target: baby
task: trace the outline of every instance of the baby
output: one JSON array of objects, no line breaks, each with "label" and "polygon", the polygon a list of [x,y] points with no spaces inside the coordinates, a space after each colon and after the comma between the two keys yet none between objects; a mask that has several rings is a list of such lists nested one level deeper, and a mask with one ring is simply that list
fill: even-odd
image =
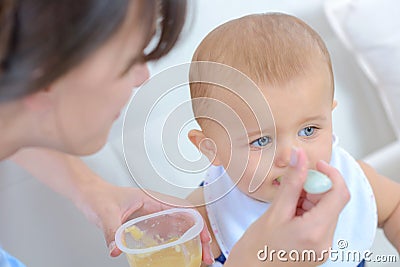
[{"label": "baby", "polygon": [[[336,168],[344,178],[352,198],[340,215],[331,249],[339,251],[322,266],[364,266],[364,252],[371,247],[377,226],[382,227],[387,237],[398,250],[400,249],[400,185],[380,175],[364,162],[358,162],[339,146],[337,137],[332,133],[332,112],[336,105],[334,98],[334,81],[330,57],[326,47],[320,36],[300,19],[285,14],[269,13],[247,16],[227,22],[210,32],[199,45],[193,57],[193,62],[208,61],[227,65],[248,76],[260,90],[254,90],[240,82],[229,83],[240,88],[232,90],[214,83],[198,82],[208,75],[219,76],[219,69],[197,67],[192,69],[190,86],[194,115],[202,130],[190,130],[189,139],[211,161],[202,189],[196,190],[189,198],[195,203],[204,202],[207,206],[198,208],[213,231],[213,253],[220,256],[215,261],[223,262],[238,239],[244,234],[249,225],[265,212],[272,201],[288,168],[292,149],[300,146],[307,153],[309,169],[318,170],[323,161]],[[310,195],[303,192],[296,215],[300,216],[318,201],[318,195]],[[257,251],[243,251],[243,257],[257,257]],[[345,251],[359,251],[361,256],[352,258]],[[232,81],[233,77],[221,77]]]}]

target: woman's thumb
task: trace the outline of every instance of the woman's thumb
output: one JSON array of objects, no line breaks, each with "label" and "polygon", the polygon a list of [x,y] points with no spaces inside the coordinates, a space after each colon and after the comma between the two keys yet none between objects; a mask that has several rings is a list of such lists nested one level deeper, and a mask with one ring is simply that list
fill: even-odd
[{"label": "woman's thumb", "polygon": [[292,148],[290,161],[288,171],[282,179],[279,190],[271,207],[275,206],[275,209],[280,212],[280,217],[285,220],[293,218],[294,215],[295,217],[297,205],[300,197],[307,174],[307,158],[305,153],[303,149],[297,148]]}]

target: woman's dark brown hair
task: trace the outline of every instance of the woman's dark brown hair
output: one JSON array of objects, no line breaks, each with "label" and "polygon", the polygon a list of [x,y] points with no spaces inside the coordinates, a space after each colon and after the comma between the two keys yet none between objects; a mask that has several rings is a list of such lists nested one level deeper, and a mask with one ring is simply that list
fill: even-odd
[{"label": "woman's dark brown hair", "polygon": [[[129,6],[135,1],[139,1],[139,17],[135,20],[147,29],[149,42],[157,33],[158,42],[152,50],[143,56],[144,61],[157,59],[169,52],[177,40],[184,24],[186,13],[186,0],[28,0],[0,0],[0,102],[14,99],[32,93],[45,87],[80,63],[92,52],[101,46],[118,30],[125,18]],[[154,24],[158,29],[154,31]]]}]

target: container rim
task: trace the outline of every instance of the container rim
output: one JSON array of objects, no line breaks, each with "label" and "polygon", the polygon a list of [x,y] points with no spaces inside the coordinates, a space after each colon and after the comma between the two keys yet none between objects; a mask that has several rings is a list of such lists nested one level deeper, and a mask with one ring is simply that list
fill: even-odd
[{"label": "container rim", "polygon": [[[174,208],[154,213],[136,218],[126,222],[120,226],[116,232],[115,237],[115,241],[118,248],[125,253],[130,254],[141,254],[150,253],[156,251],[161,250],[168,247],[172,247],[179,244],[184,243],[192,239],[196,236],[200,234],[204,226],[204,222],[202,216],[197,211],[193,209],[183,208]],[[130,227],[136,223],[147,219],[152,218],[163,215],[172,214],[175,213],[185,213],[190,214],[195,221],[195,224],[184,233],[179,239],[172,242],[152,247],[140,249],[134,249],[126,247],[122,242],[122,236],[126,228]]]}]

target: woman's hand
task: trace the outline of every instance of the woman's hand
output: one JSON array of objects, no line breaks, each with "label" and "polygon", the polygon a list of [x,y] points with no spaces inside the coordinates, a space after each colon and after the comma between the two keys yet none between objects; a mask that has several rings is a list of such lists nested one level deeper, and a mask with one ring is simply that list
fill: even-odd
[{"label": "woman's hand", "polygon": [[[154,199],[138,188],[120,187],[110,184],[103,180],[85,165],[79,158],[48,149],[30,148],[25,148],[14,155],[11,159],[25,169],[32,175],[58,193],[70,199],[84,214],[90,221],[102,229],[108,246],[110,249],[110,255],[115,257],[121,254],[120,250],[115,247],[114,236],[117,229],[121,224],[130,219],[139,216],[171,208],[171,206],[164,204],[156,199],[162,199],[176,205],[181,205],[186,206],[189,204],[184,200],[173,198],[169,199],[165,196],[157,198],[158,193],[150,192]],[[201,233],[201,239],[203,247],[203,260],[207,265],[213,262],[210,245],[211,239],[210,234],[205,223],[205,227]]]},{"label": "woman's hand", "polygon": [[[151,192],[151,196],[138,188],[126,187],[120,187],[112,185],[99,179],[98,182],[87,187],[82,195],[84,197],[76,203],[79,209],[86,215],[89,220],[103,230],[106,241],[109,248],[111,257],[116,257],[122,253],[115,245],[114,237],[116,231],[120,225],[130,219],[140,216],[171,208],[173,207],[158,201],[155,197],[160,193]],[[210,243],[211,239],[206,224],[201,233],[201,237],[203,252],[203,261],[207,264],[211,264],[213,260],[211,253]],[[175,205],[180,203],[184,206],[188,205],[187,201],[171,197],[171,201],[167,201]],[[164,195],[162,200],[167,200]]]},{"label": "woman's hand", "polygon": [[[339,215],[350,198],[349,192],[342,177],[338,171],[323,161],[318,162],[317,169],[328,176],[332,181],[333,185],[331,190],[319,196],[317,201],[310,207],[300,215],[296,213],[307,173],[306,158],[305,152],[300,149],[292,151],[292,161],[288,175],[284,177],[279,191],[273,203],[265,214],[252,224],[245,234],[235,246],[231,252],[226,265],[227,267],[240,266],[318,266],[328,258],[328,251],[332,244],[333,237]],[[305,250],[314,250],[317,257],[316,261],[291,261],[288,253],[295,250],[300,254]],[[284,261],[278,259],[278,250],[286,251],[286,255],[282,255],[281,259],[289,259]],[[272,250],[276,251],[272,259],[269,254]],[[257,259],[269,256],[264,261]],[[267,245],[268,251],[264,251]]]}]

